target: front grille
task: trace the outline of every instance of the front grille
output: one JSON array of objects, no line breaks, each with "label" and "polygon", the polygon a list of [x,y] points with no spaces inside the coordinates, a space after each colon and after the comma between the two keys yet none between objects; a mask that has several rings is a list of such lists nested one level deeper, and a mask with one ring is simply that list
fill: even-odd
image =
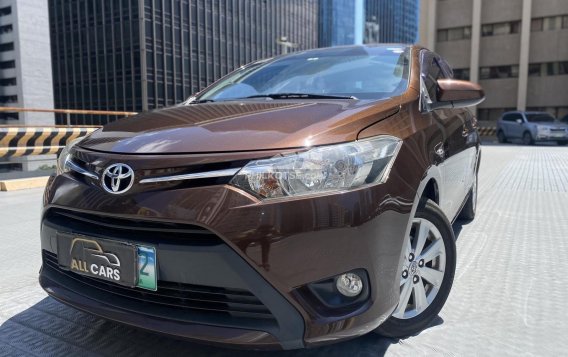
[{"label": "front grille", "polygon": [[110,216],[59,209],[50,209],[44,219],[44,223],[59,231],[83,234],[89,236],[95,236],[124,240],[128,240],[132,237],[136,237],[136,241],[148,243],[164,243],[181,244],[193,246],[211,246],[224,244],[221,238],[212,232],[200,226],[140,219],[118,218]]},{"label": "front grille", "polygon": [[153,307],[163,307],[174,308],[181,313],[185,312],[189,313],[196,312],[226,316],[225,319],[235,319],[244,318],[251,319],[274,320],[274,317],[263,303],[249,291],[238,289],[233,289],[159,281],[157,291],[152,291],[135,288],[131,288],[80,275],[63,269],[59,266],[56,254],[44,250],[42,255],[44,267],[58,273],[62,277],[72,280],[81,285],[81,293],[87,295],[93,291],[102,292],[108,296],[108,303],[112,305],[113,297],[122,297],[134,302],[143,303],[147,312],[151,312]]}]

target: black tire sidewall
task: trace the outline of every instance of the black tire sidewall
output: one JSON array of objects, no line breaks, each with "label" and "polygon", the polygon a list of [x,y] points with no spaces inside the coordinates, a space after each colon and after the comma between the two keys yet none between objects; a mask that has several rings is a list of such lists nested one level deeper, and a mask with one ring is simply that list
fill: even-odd
[{"label": "black tire sidewall", "polygon": [[398,338],[406,337],[417,334],[429,325],[439,313],[444,305],[449,295],[455,274],[456,262],[456,249],[453,231],[449,222],[439,207],[433,201],[429,200],[421,203],[416,213],[416,218],[422,218],[427,220],[434,224],[442,236],[446,253],[446,264],[444,276],[441,287],[433,301],[420,315],[410,319],[399,319],[392,316],[377,328],[376,332],[384,336]]},{"label": "black tire sidewall", "polygon": [[498,131],[497,136],[499,144],[500,143],[504,143],[506,142],[506,138],[503,132],[504,131]]},{"label": "black tire sidewall", "polygon": [[[524,145],[532,145],[533,141],[532,136],[530,133],[531,132],[524,132],[522,140]],[[528,135],[529,140],[527,142],[525,139]]]}]

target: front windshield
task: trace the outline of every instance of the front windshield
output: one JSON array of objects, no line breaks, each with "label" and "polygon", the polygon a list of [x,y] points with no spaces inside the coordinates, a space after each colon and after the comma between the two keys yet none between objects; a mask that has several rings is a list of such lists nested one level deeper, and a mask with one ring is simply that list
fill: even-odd
[{"label": "front windshield", "polygon": [[274,59],[257,62],[238,70],[215,84],[195,99],[199,101],[215,101],[247,98],[253,96],[288,94],[304,94],[322,96],[354,97],[358,99],[381,99],[402,94],[408,88],[409,66],[409,48],[398,46],[391,47],[380,46],[378,47],[342,47],[326,50],[306,51]]},{"label": "front windshield", "polygon": [[526,116],[528,121],[531,122],[537,123],[548,122],[555,122],[555,118],[549,114],[545,113],[537,113],[535,114],[527,114]]}]

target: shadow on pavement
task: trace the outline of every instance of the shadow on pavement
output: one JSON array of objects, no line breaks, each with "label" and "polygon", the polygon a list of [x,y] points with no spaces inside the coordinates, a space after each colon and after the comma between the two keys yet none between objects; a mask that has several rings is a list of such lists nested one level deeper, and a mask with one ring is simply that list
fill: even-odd
[{"label": "shadow on pavement", "polygon": [[[312,349],[289,351],[241,351],[203,345],[152,333],[102,319],[66,306],[49,297],[12,317],[0,325],[0,355],[34,355],[38,356],[53,355],[58,356],[79,355],[84,356],[95,355],[145,356],[166,355],[209,356],[207,357],[224,356],[238,357],[243,356],[356,356],[383,356],[392,343],[399,343],[396,339],[384,338],[372,333],[349,341]],[[441,319],[434,324],[440,324]]]}]

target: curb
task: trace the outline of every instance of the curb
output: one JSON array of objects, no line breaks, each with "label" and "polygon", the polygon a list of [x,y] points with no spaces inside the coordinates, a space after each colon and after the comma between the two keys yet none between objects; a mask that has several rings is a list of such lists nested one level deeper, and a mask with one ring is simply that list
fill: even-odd
[{"label": "curb", "polygon": [[28,189],[45,187],[46,184],[50,176],[43,176],[41,177],[28,178],[18,179],[4,180],[0,180],[0,191],[11,191]]}]

